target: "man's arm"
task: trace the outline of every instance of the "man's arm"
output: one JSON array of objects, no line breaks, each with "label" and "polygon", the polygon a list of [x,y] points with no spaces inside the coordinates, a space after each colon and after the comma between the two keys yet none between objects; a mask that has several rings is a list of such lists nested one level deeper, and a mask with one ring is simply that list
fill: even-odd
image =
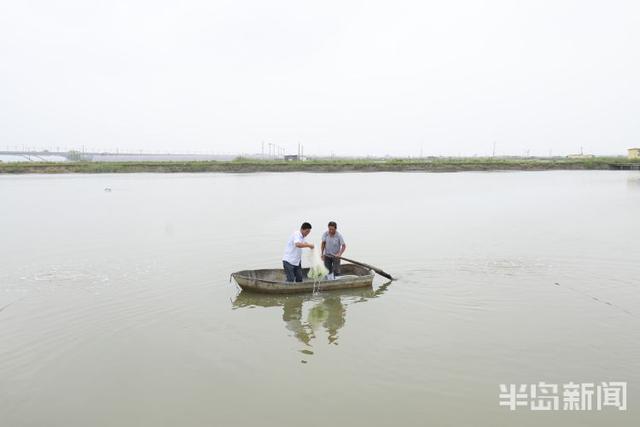
[{"label": "man's arm", "polygon": [[321,243],[321,259],[324,260],[324,253],[326,245],[326,241],[324,239]]},{"label": "man's arm", "polygon": [[339,252],[337,255],[339,257],[343,254],[346,249],[346,247],[347,247],[345,243],[343,243]]},{"label": "man's arm", "polygon": [[294,238],[294,245],[298,248],[308,248],[313,249],[314,245],[310,243],[305,242],[303,236],[299,235]]}]

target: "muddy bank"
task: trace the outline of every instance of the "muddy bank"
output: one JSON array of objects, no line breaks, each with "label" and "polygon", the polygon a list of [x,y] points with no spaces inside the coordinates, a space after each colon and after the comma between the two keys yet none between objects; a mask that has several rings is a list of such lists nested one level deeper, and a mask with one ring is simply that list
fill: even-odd
[{"label": "muddy bank", "polygon": [[73,173],[183,173],[212,172],[235,173],[270,172],[326,172],[330,173],[353,172],[451,172],[474,171],[519,171],[570,170],[604,170],[617,169],[619,165],[640,163],[623,158],[595,158],[581,160],[543,160],[539,159],[505,160],[450,159],[442,160],[396,160],[374,161],[367,160],[337,161],[318,161],[314,160],[302,162],[236,160],[232,161],[142,162],[70,162],[50,163],[38,162],[0,163],[0,174],[50,174]]}]

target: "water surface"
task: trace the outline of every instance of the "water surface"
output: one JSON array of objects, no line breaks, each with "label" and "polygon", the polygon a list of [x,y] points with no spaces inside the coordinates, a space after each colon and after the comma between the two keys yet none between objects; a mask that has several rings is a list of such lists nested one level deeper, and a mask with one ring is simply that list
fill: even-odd
[{"label": "water surface", "polygon": [[[0,426],[125,426],[360,425],[365,426],[484,425],[637,425],[640,372],[640,251],[638,225],[640,214],[640,174],[630,171],[555,171],[547,172],[314,174],[310,173],[234,174],[0,176]],[[336,220],[348,246],[347,256],[379,266],[400,278],[390,284],[378,276],[373,289],[278,297],[240,294],[228,275],[242,269],[278,267],[287,236],[305,220],[314,225],[310,240],[318,242],[328,220]],[[514,411],[498,406],[499,383],[539,383],[628,381],[628,411],[606,410],[581,413]]]}]

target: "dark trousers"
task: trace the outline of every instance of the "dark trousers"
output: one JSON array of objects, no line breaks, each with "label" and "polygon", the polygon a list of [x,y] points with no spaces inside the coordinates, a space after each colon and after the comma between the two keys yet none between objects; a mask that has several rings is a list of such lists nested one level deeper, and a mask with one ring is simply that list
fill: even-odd
[{"label": "dark trousers", "polygon": [[336,276],[340,274],[340,259],[335,258],[330,255],[325,255],[324,259],[324,263],[325,267],[329,270],[329,273],[333,273],[335,277]]},{"label": "dark trousers", "polygon": [[301,282],[303,281],[302,277],[302,273],[301,264],[297,265],[290,264],[289,262],[283,260],[283,266],[286,274],[287,282]]}]

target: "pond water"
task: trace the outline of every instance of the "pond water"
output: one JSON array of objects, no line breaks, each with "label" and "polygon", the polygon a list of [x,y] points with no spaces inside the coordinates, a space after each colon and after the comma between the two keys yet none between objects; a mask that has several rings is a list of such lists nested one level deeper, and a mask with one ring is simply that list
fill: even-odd
[{"label": "pond water", "polygon": [[[640,173],[631,171],[555,171],[551,172],[314,174],[310,173],[0,176],[0,426],[220,426],[333,425],[370,426],[479,425],[560,426],[639,425],[640,378]],[[390,283],[378,276],[372,288],[305,295],[267,296],[239,292],[229,274],[243,269],[278,268],[287,237],[306,220],[314,226],[308,240],[318,244],[329,220],[336,220],[348,246],[345,256],[379,266],[399,279]],[[627,411],[608,406],[599,411],[536,411],[499,406],[499,384],[572,383],[627,382]]]}]

